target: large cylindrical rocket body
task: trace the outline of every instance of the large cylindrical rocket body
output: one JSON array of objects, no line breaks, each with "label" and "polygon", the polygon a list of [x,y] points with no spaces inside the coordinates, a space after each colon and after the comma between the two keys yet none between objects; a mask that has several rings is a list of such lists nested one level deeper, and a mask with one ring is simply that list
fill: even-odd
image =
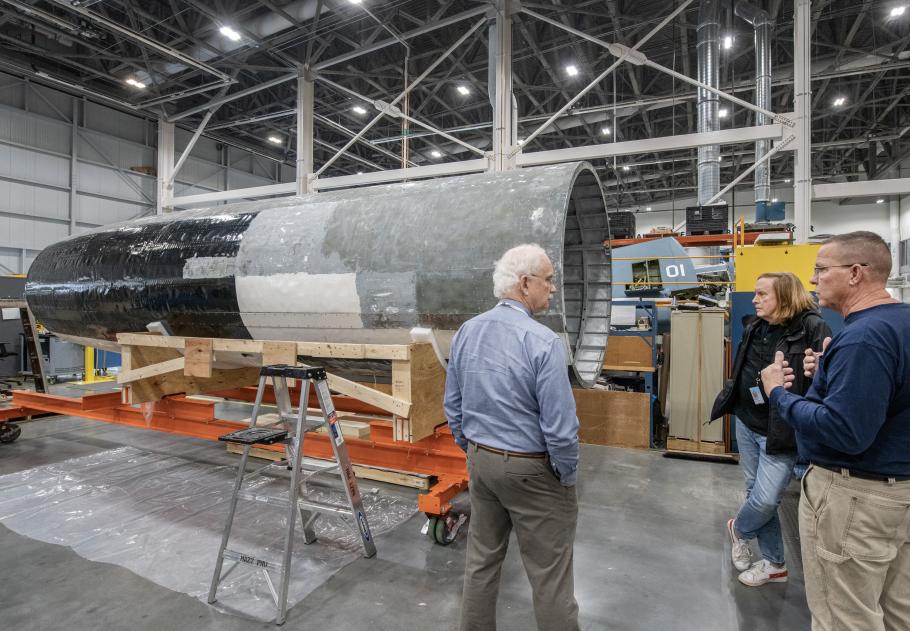
[{"label": "large cylindrical rocket body", "polygon": [[600,245],[609,235],[605,203],[598,178],[589,164],[576,163],[323,193],[179,212],[102,227],[54,244],[40,253],[30,269],[25,296],[37,319],[54,333],[85,344],[111,348],[118,333],[144,331],[149,323],[163,320],[175,336],[369,343],[407,343],[412,327],[433,327],[445,347],[461,323],[495,305],[491,274],[496,261],[509,247],[526,242],[540,243],[555,263],[557,291],[541,321],[563,337],[579,384],[591,386],[599,370],[607,340],[611,299],[610,253]]}]

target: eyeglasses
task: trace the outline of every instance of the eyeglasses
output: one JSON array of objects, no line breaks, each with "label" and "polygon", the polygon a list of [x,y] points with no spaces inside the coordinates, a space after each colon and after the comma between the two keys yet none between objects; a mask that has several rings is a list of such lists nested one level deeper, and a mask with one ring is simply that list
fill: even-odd
[{"label": "eyeglasses", "polygon": [[817,276],[829,269],[834,268],[838,268],[851,267],[855,265],[863,266],[864,267],[870,265],[867,263],[852,263],[848,264],[844,264],[824,266],[815,266],[813,269],[813,275]]},{"label": "eyeglasses", "polygon": [[525,274],[525,276],[537,278],[545,282],[548,286],[552,286],[555,287],[555,284],[553,278],[554,277],[546,278],[533,274]]}]

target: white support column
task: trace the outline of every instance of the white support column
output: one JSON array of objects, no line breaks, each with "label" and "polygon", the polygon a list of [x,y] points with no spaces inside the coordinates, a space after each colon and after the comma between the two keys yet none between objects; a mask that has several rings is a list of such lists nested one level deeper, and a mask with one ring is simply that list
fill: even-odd
[{"label": "white support column", "polygon": [[794,221],[796,228],[795,243],[805,243],[810,235],[812,194],[811,167],[811,58],[810,54],[811,32],[811,0],[794,0],[795,21],[794,26],[794,86],[797,142],[795,156],[794,199]]},{"label": "white support column", "polygon": [[174,139],[174,123],[159,119],[158,126],[157,161],[157,180],[156,211],[158,215],[173,211],[173,203],[174,183],[173,179],[174,167],[174,150],[175,146]]},{"label": "white support column", "polygon": [[297,80],[297,104],[296,171],[296,194],[300,196],[314,191],[312,177],[314,170],[314,97],[315,87],[312,72],[308,69],[303,69]]},{"label": "white support column", "polygon": [[493,65],[490,72],[494,83],[492,92],[493,96],[493,158],[492,171],[502,171],[515,168],[515,157],[511,155],[513,143],[517,140],[512,137],[513,122],[512,87],[512,22],[513,4],[512,0],[497,0],[496,7],[495,25],[491,30],[490,45],[494,51],[490,61]]},{"label": "white support column", "polygon": [[72,96],[71,146],[70,161],[69,196],[68,203],[69,230],[67,234],[71,235],[75,234],[76,228],[77,182],[78,164],[77,160],[78,154],[78,129],[79,99]]}]

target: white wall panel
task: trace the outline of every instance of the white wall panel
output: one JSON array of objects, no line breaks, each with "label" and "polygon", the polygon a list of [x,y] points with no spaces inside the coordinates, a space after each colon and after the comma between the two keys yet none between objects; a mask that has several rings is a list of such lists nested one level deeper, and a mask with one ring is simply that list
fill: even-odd
[{"label": "white wall panel", "polygon": [[71,138],[71,127],[68,123],[35,114],[31,114],[5,106],[0,106],[0,140],[4,140],[20,145],[38,148],[69,155]]},{"label": "white wall panel", "polygon": [[276,183],[273,181],[274,180],[243,172],[231,168],[229,176],[231,189],[267,185]]},{"label": "white wall panel", "polygon": [[1,216],[0,221],[0,247],[17,248],[23,247],[33,250],[40,250],[49,245],[66,237],[68,230],[68,224],[60,222],[52,222],[32,217],[21,217]]},{"label": "white wall panel", "polygon": [[139,204],[129,203],[79,194],[76,198],[76,221],[98,225],[114,223],[127,220],[139,215],[151,206],[145,202]]},{"label": "white wall panel", "polygon": [[20,266],[20,251],[13,248],[6,248],[0,247],[0,275],[5,275],[9,274],[22,273]]},{"label": "white wall panel", "polygon": [[0,104],[10,106],[17,109],[23,109],[25,104],[24,94],[25,92],[25,83],[17,78],[4,73],[0,73],[0,86],[4,86],[0,90]]},{"label": "white wall panel", "polygon": [[144,144],[146,140],[146,132],[145,128],[146,122],[142,118],[90,102],[86,102],[84,113],[85,128],[137,143]]},{"label": "white wall panel", "polygon": [[112,165],[124,169],[129,169],[135,166],[156,166],[155,149],[124,140],[116,138],[81,128],[78,146],[78,157],[99,163]]},{"label": "white wall panel", "polygon": [[69,187],[69,160],[51,155],[13,146],[0,144],[0,177],[12,178],[32,182],[47,184],[52,186]]},{"label": "white wall panel", "polygon": [[4,180],[0,180],[0,211],[54,219],[64,219],[68,217],[68,192]]},{"label": "white wall panel", "polygon": [[79,162],[77,169],[77,187],[78,191],[119,198],[129,201],[150,203],[124,180],[130,181],[153,200],[155,192],[155,180],[149,177],[143,177],[137,174],[120,173],[112,169]]},{"label": "white wall panel", "polygon": [[188,158],[177,175],[178,180],[187,183],[207,189],[205,192],[209,192],[213,190],[223,190],[224,186],[224,167],[218,164],[196,158]]}]

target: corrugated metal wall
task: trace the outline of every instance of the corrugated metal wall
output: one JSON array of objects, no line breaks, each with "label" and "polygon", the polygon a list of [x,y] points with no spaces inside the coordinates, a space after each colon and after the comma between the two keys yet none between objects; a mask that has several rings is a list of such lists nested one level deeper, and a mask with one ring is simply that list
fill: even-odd
[{"label": "corrugated metal wall", "polygon": [[[156,177],[131,171],[132,167],[157,167],[155,144],[157,136],[154,122],[0,73],[0,274],[25,273],[40,249],[71,234],[70,204],[73,212],[74,233],[155,212]],[[177,196],[272,184],[277,172],[274,163],[234,148],[223,147],[208,138],[201,138],[178,175],[174,190]],[[75,194],[70,193],[74,100],[76,104],[76,132]],[[192,134],[178,129],[175,136],[178,157]],[[279,181],[294,181],[293,170],[283,164]]]}]

